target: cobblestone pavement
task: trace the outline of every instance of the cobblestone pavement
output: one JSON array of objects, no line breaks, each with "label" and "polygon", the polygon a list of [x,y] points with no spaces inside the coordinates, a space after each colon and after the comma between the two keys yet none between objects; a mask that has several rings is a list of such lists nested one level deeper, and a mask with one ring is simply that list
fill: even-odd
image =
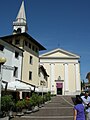
[{"label": "cobblestone pavement", "polygon": [[44,105],[44,107],[40,108],[38,112],[33,113],[29,114],[27,114],[24,116],[20,117],[16,117],[11,120],[73,120],[73,105],[72,96],[56,96],[52,98],[51,102],[48,102],[50,103]]}]

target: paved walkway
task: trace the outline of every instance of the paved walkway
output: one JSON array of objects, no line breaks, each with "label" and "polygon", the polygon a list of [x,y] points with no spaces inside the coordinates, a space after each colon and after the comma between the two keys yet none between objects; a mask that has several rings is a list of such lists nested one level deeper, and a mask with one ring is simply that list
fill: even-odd
[{"label": "paved walkway", "polygon": [[38,112],[33,113],[25,115],[25,116],[13,118],[12,120],[73,120],[73,103],[71,98],[73,97],[70,96],[56,96],[52,98],[51,103],[50,101],[47,105],[46,103],[45,106],[41,108],[40,109]]}]

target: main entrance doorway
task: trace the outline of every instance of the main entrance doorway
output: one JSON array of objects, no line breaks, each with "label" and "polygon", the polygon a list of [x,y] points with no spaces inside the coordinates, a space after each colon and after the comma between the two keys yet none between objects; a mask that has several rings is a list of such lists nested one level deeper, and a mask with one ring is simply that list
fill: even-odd
[{"label": "main entrance doorway", "polygon": [[62,88],[57,88],[57,95],[62,95]]},{"label": "main entrance doorway", "polygon": [[63,83],[56,83],[57,93],[57,95],[62,95],[63,94],[62,91],[63,87]]}]

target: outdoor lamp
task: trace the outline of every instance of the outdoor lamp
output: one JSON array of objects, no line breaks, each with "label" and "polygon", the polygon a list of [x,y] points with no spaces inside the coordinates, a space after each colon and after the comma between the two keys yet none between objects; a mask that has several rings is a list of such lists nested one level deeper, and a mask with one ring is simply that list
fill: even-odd
[{"label": "outdoor lamp", "polygon": [[0,63],[1,65],[5,63],[6,62],[6,58],[2,57],[0,57]]}]

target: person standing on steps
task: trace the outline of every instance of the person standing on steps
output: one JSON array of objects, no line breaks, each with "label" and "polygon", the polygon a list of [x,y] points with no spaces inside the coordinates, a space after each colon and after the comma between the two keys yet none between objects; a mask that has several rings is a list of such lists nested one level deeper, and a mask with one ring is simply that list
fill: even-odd
[{"label": "person standing on steps", "polygon": [[85,120],[85,117],[84,106],[83,106],[81,97],[78,95],[76,95],[76,102],[75,100],[76,104],[76,106],[75,104],[73,111],[74,109],[74,120]]},{"label": "person standing on steps", "polygon": [[81,96],[81,97],[83,101],[84,109],[85,107],[86,120],[90,120],[90,97],[87,91],[86,90],[85,95]]}]

